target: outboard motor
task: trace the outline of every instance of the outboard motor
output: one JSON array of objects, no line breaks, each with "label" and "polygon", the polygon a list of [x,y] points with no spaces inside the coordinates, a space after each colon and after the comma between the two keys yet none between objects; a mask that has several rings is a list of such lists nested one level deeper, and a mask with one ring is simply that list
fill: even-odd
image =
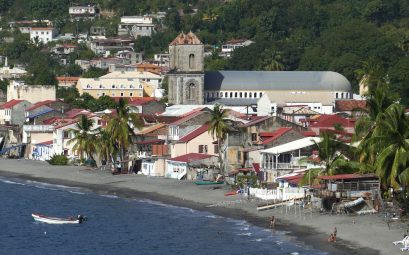
[{"label": "outboard motor", "polygon": [[77,218],[79,221],[79,223],[81,223],[85,220],[84,217],[85,216],[80,215],[79,214]]}]

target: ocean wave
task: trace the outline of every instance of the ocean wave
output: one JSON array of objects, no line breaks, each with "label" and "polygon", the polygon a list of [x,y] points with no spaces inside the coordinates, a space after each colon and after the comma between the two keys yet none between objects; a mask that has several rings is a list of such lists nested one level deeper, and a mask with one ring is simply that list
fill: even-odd
[{"label": "ocean wave", "polygon": [[236,235],[241,236],[250,236],[253,234],[251,232],[247,232],[245,233],[239,233]]},{"label": "ocean wave", "polygon": [[108,198],[112,198],[116,199],[119,198],[119,197],[115,195],[101,194],[100,196]]},{"label": "ocean wave", "polygon": [[18,185],[23,185],[23,186],[26,184],[22,183],[13,181],[5,179],[0,178],[0,181],[4,183]]},{"label": "ocean wave", "polygon": [[252,241],[256,242],[260,242],[264,239],[260,238],[256,238],[258,239],[249,240]]}]

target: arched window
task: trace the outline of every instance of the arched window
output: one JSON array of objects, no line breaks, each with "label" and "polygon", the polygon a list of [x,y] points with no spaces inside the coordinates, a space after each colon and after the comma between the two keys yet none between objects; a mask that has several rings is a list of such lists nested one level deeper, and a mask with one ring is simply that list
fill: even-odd
[{"label": "arched window", "polygon": [[188,86],[188,98],[189,102],[194,102],[196,97],[196,85],[194,83],[190,83]]},{"label": "arched window", "polygon": [[229,97],[228,96],[228,92],[225,92],[225,98]]},{"label": "arched window", "polygon": [[242,98],[243,93],[241,91],[239,94],[240,99],[241,98]]},{"label": "arched window", "polygon": [[259,92],[259,97],[261,98],[263,94],[261,93],[263,92]]},{"label": "arched window", "polygon": [[195,67],[194,68],[195,62],[194,64],[195,60],[195,56],[194,54],[190,54],[189,57],[189,67],[190,69],[194,69]]},{"label": "arched window", "polygon": [[249,98],[252,98],[252,94],[253,95],[250,91],[249,93]]},{"label": "arched window", "polygon": [[91,88],[91,87],[88,83],[86,87],[87,88]]},{"label": "arched window", "polygon": [[258,93],[254,92],[254,98],[257,98],[257,94]]},{"label": "arched window", "polygon": [[233,98],[233,92],[230,92],[230,98]]},{"label": "arched window", "polygon": [[336,99],[338,99],[338,93],[336,93]]},{"label": "arched window", "polygon": [[244,93],[244,98],[247,98],[247,92]]},{"label": "arched window", "polygon": [[344,93],[341,93],[341,99],[345,98],[344,97]]},{"label": "arched window", "polygon": [[113,90],[115,87],[115,85],[110,86],[112,87]]},{"label": "arched window", "polygon": [[102,84],[100,84],[99,87],[101,90],[103,88]]},{"label": "arched window", "polygon": [[239,93],[235,92],[235,98],[238,98],[238,94]]}]

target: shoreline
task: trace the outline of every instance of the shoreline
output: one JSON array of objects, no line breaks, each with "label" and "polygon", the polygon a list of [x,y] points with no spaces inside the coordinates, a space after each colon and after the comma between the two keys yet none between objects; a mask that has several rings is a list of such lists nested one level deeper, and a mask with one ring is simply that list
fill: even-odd
[{"label": "shoreline", "polygon": [[[298,218],[295,213],[285,214],[279,209],[257,212],[255,202],[241,199],[237,196],[224,197],[224,193],[229,190],[226,185],[221,186],[196,186],[191,182],[137,175],[118,175],[114,176],[109,173],[96,170],[87,170],[83,167],[51,166],[44,162],[21,160],[0,159],[0,176],[8,178],[15,178],[80,188],[100,194],[114,195],[125,198],[148,199],[182,207],[186,207],[202,211],[207,211],[224,217],[245,220],[252,224],[267,229],[269,224],[268,220],[271,215],[275,215],[277,219],[275,230],[286,232],[289,239],[298,241],[308,247],[334,255],[349,254],[365,255],[386,254],[400,254],[399,246],[394,246],[391,241],[400,240],[404,232],[400,229],[387,230],[386,224],[371,222],[371,216],[361,216],[354,218],[358,224],[352,223],[351,216],[323,216],[311,215]],[[334,220],[337,224],[339,238],[337,243],[330,243],[326,240],[334,225]],[[363,231],[368,234],[360,239],[354,236],[359,235],[359,231]],[[378,229],[386,229],[378,234],[373,233]],[[373,227],[377,228],[366,230],[362,227]]]}]

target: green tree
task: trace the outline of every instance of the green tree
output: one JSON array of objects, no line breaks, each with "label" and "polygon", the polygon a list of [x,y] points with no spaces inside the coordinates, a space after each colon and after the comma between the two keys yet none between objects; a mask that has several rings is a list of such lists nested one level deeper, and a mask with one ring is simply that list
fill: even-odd
[{"label": "green tree", "polygon": [[107,126],[107,130],[111,136],[117,149],[118,149],[121,163],[121,169],[124,170],[127,165],[125,162],[128,157],[128,149],[131,142],[132,135],[134,135],[134,129],[139,129],[142,125],[139,115],[135,113],[130,112],[126,101],[121,98],[116,108],[116,114],[109,119]]},{"label": "green tree", "polygon": [[74,144],[72,149],[79,154],[81,160],[83,160],[84,156],[88,159],[94,160],[93,154],[95,153],[97,144],[96,143],[96,136],[95,132],[92,128],[94,124],[94,120],[90,119],[85,115],[81,115],[79,122],[75,126],[75,128],[68,130],[73,134],[73,138],[68,141],[68,144]]},{"label": "green tree", "polygon": [[320,136],[322,141],[316,142],[314,141],[315,145],[315,149],[318,151],[318,155],[321,161],[324,165],[323,173],[326,175],[332,175],[336,172],[335,166],[335,162],[343,157],[341,153],[340,154],[340,149],[343,143],[335,139],[335,135],[329,131],[327,132],[322,132]]},{"label": "green tree", "polygon": [[398,190],[402,186],[407,187],[409,184],[409,119],[405,113],[405,108],[399,104],[393,104],[388,107],[384,113],[380,113],[377,118],[377,125],[374,130],[372,136],[368,140],[368,145],[378,149],[376,160],[376,173],[385,187],[391,186]]},{"label": "green tree", "polygon": [[213,139],[217,139],[218,152],[219,162],[219,168],[221,172],[223,175],[225,174],[223,152],[222,148],[222,144],[224,143],[227,133],[229,129],[226,109],[223,109],[223,106],[216,104],[211,112],[211,119],[210,117],[208,132],[212,135]]},{"label": "green tree", "polygon": [[91,66],[88,70],[83,73],[81,77],[86,78],[98,78],[106,74],[107,74],[108,70],[107,69],[103,69]]}]

